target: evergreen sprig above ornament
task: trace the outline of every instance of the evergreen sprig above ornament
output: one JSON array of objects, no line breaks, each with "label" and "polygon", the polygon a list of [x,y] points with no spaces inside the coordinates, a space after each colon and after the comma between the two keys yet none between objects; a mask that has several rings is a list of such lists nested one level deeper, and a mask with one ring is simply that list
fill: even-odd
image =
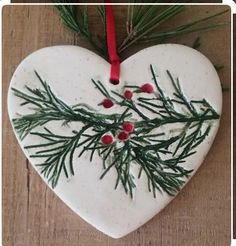
[{"label": "evergreen sprig above ornament", "polygon": [[[178,78],[174,77],[170,71],[166,71],[173,88],[173,96],[167,96],[159,84],[157,76],[151,64],[150,69],[152,81],[141,86],[125,85],[120,92],[108,90],[101,81],[90,80],[105,98],[97,104],[107,109],[107,114],[99,113],[89,105],[81,103],[74,106],[69,105],[55,95],[47,82],[43,80],[36,71],[35,74],[41,83],[41,87],[36,89],[25,86],[27,93],[12,87],[15,97],[22,99],[21,106],[26,106],[33,112],[13,119],[13,125],[21,140],[29,134],[42,138],[43,143],[25,146],[28,151],[35,151],[29,156],[43,161],[37,164],[41,172],[54,188],[58,182],[63,172],[67,178],[71,175],[75,175],[74,168],[74,160],[89,152],[91,162],[96,155],[102,157],[104,170],[101,176],[101,180],[113,167],[117,173],[117,177],[114,183],[116,189],[120,183],[125,191],[132,198],[137,181],[136,179],[141,177],[142,173],[146,174],[148,190],[156,197],[156,191],[165,192],[170,195],[175,195],[181,188],[189,175],[193,170],[185,168],[184,165],[188,157],[194,155],[198,146],[202,143],[210,132],[212,123],[220,117],[205,99],[195,100],[188,100],[182,89]],[[60,121],[64,127],[70,126],[70,122],[78,122],[83,125],[79,130],[72,130],[71,135],[59,135],[53,132],[47,124],[51,121]],[[109,114],[109,109],[115,105],[121,106],[122,112]],[[132,170],[134,166],[138,166],[140,171],[136,177]],[[108,108],[104,102],[110,102]],[[178,123],[178,129],[172,128]]]},{"label": "evergreen sprig above ornament", "polygon": [[[216,21],[216,23],[211,23],[210,21],[228,12],[228,10],[221,11],[189,22],[175,25],[170,28],[160,29],[161,26],[182,13],[189,10],[189,7],[185,5],[158,5],[159,1],[149,1],[156,5],[140,5],[140,1],[130,1],[131,5],[127,5],[127,16],[125,24],[126,28],[126,36],[119,46],[118,51],[120,54],[128,48],[136,44],[141,43],[160,44],[172,38],[178,37],[178,36],[196,32],[212,30],[230,24],[227,22],[222,22]],[[71,1],[65,1],[55,0],[56,6],[65,25],[74,32],[78,33],[87,39],[93,47],[100,55],[108,60],[107,52],[106,35],[105,10],[104,6],[102,5],[97,6],[97,11],[101,21],[101,25],[103,28],[103,33],[96,36],[91,32],[89,24],[89,14],[87,6],[73,5],[69,5]],[[175,4],[182,1],[170,1],[169,3]]]}]

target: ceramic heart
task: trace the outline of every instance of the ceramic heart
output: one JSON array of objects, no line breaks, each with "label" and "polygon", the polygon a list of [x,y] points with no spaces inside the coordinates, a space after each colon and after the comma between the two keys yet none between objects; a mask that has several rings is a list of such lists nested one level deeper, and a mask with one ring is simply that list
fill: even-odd
[{"label": "ceramic heart", "polygon": [[34,167],[44,180],[69,207],[90,224],[111,237],[118,238],[126,235],[142,225],[163,209],[186,183],[202,163],[215,137],[218,127],[222,104],[222,95],[220,82],[217,73],[209,60],[196,50],[181,45],[167,44],[146,48],[121,63],[121,77],[119,85],[114,85],[109,82],[110,65],[99,56],[83,48],[72,46],[58,46],[41,49],[28,56],[18,67],[11,80],[8,98],[8,108],[10,117],[16,136],[23,151]]}]

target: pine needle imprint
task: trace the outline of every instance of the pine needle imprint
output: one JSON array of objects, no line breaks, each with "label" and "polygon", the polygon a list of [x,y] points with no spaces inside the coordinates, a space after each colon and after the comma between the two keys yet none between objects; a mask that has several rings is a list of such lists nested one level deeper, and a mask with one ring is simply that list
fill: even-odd
[{"label": "pine needle imprint", "polygon": [[[68,105],[54,94],[48,83],[41,78],[39,74],[34,72],[41,84],[41,89],[36,89],[25,86],[26,92],[20,91],[15,88],[11,88],[15,96],[23,100],[21,105],[30,108],[33,112],[13,119],[13,125],[21,140],[30,134],[41,138],[45,142],[38,144],[26,146],[24,148],[35,152],[30,157],[42,160],[37,166],[53,188],[57,185],[63,172],[67,178],[75,174],[73,162],[74,158],[79,158],[86,153],[90,153],[90,161],[99,156],[103,159],[103,166],[104,170],[101,174],[100,180],[112,169],[116,170],[117,178],[113,185],[117,188],[120,184],[126,193],[133,197],[137,180],[142,174],[146,174],[148,190],[156,197],[157,192],[165,192],[171,196],[175,195],[181,188],[193,170],[186,169],[184,165],[188,157],[194,155],[201,144],[206,138],[211,130],[212,124],[219,119],[219,115],[213,108],[206,99],[196,100],[188,100],[182,89],[178,78],[175,78],[168,69],[166,73],[173,88],[173,93],[170,98],[160,86],[152,65],[150,65],[150,72],[152,76],[152,82],[141,86],[125,85],[120,93],[107,89],[101,81],[91,80],[97,90],[112,102],[109,107],[115,104],[121,107],[123,113],[102,114],[93,109],[88,105],[83,103],[72,106]],[[47,124],[53,121],[57,121],[70,126],[70,122],[78,122],[83,125],[79,131],[72,130],[71,135],[59,135],[50,130]],[[140,171],[137,177],[131,172],[134,165],[139,167]],[[126,98],[125,89],[136,95],[135,99],[130,96]],[[163,127],[167,127],[168,131],[163,131]],[[39,131],[40,126],[45,128]]]}]

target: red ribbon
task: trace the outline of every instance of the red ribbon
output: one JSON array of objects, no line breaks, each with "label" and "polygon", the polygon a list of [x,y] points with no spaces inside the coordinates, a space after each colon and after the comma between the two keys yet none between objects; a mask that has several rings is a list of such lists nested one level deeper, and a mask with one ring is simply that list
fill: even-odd
[{"label": "red ribbon", "polygon": [[114,19],[111,2],[110,0],[108,0],[104,1],[110,5],[105,5],[106,15],[106,26],[107,40],[107,44],[109,59],[111,64],[110,77],[110,82],[113,84],[119,84],[120,72],[120,59],[117,53],[116,47],[116,43],[115,26]]}]

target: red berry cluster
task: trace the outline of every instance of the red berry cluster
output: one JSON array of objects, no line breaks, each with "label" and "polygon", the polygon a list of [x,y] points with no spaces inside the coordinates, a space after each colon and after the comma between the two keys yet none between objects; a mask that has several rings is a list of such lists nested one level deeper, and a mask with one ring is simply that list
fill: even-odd
[{"label": "red berry cluster", "polygon": [[[153,86],[149,83],[147,83],[143,84],[143,85],[139,87],[139,91],[141,92],[150,94],[154,92],[154,90]],[[109,98],[105,98],[101,103],[100,105],[103,105],[104,108],[110,108],[114,105],[113,101]],[[133,95],[133,91],[132,91],[128,89],[126,89],[123,94],[123,97],[127,100],[132,100]]]},{"label": "red berry cluster", "polygon": [[[122,128],[124,129],[118,133],[117,138],[121,141],[126,141],[128,140],[130,135],[134,130],[134,125],[132,122],[126,121],[127,122],[123,122]],[[139,87],[139,91],[141,92],[150,94],[154,92],[154,90],[153,86],[149,83],[146,83]],[[102,136],[101,141],[104,145],[109,145],[113,143],[114,141],[114,137],[110,134],[106,134]],[[110,108],[114,105],[113,101],[109,98],[105,98],[101,103],[100,105],[103,105],[104,108]],[[123,97],[127,100],[132,100],[133,95],[133,91],[126,89],[123,94]],[[116,84],[118,83],[114,83],[112,84]]]},{"label": "red berry cluster", "polygon": [[121,131],[118,135],[118,139],[122,141],[125,141],[129,139],[129,135],[134,131],[134,124],[131,122],[127,122],[129,121],[125,122],[124,122],[122,126],[123,130],[124,131]]},{"label": "red berry cluster", "polygon": [[[124,122],[122,126],[123,130],[118,133],[117,138],[121,141],[125,141],[129,139],[129,135],[134,131],[134,124],[131,122],[127,122],[129,121],[125,122]],[[110,134],[106,134],[102,136],[101,141],[104,145],[108,145],[112,144],[114,140],[112,135]]]}]

